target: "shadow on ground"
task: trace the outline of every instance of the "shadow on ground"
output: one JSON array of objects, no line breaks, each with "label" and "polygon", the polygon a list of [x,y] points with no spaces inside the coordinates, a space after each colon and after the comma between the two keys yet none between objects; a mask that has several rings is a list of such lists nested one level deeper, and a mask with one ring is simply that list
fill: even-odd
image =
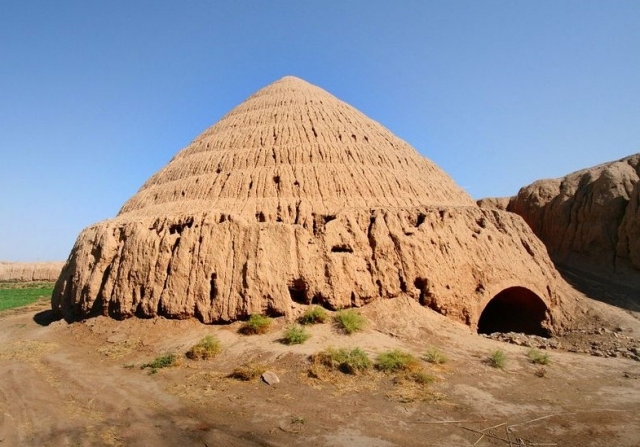
[{"label": "shadow on ground", "polygon": [[640,288],[629,286],[604,279],[589,273],[562,265],[556,264],[557,269],[565,280],[577,290],[593,299],[633,312],[640,318]]},{"label": "shadow on ground", "polygon": [[34,322],[41,326],[47,326],[56,321],[60,320],[62,318],[57,317],[51,309],[36,313],[33,318]]}]

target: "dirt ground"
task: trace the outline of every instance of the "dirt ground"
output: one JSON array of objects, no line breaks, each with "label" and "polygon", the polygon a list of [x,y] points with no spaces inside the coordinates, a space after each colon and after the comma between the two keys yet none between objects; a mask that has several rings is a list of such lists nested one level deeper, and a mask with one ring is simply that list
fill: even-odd
[{"label": "dirt ground", "polygon": [[[336,446],[640,446],[640,361],[619,357],[598,357],[574,348],[602,333],[585,330],[559,339],[561,349],[548,350],[552,362],[543,368],[532,364],[526,355],[529,348],[478,336],[465,326],[450,321],[406,298],[376,302],[360,310],[370,322],[365,332],[343,336],[330,323],[309,327],[312,337],[303,345],[287,346],[277,342],[287,322],[278,320],[269,334],[248,336],[238,334],[239,323],[211,327],[192,320],[179,321],[160,319],[117,321],[102,317],[71,324],[52,320],[47,302],[0,314],[0,446],[289,446],[301,445]],[[429,347],[436,347],[449,358],[445,365],[424,365],[437,380],[428,386],[395,382],[393,377],[377,372],[354,376],[337,373],[319,379],[309,376],[310,355],[328,347],[360,347],[373,357],[385,349],[400,348],[421,357]],[[585,298],[584,303],[597,317],[594,324],[626,340],[628,349],[637,349],[640,332],[639,314]],[[244,382],[228,377],[235,367],[249,362],[263,365],[278,375],[281,382],[270,386],[259,380]],[[208,334],[216,335],[224,350],[212,360],[194,361],[181,356],[192,345]],[[152,373],[140,366],[167,352],[181,353],[179,365]],[[500,348],[508,355],[505,370],[493,368],[486,363],[487,354]]]}]

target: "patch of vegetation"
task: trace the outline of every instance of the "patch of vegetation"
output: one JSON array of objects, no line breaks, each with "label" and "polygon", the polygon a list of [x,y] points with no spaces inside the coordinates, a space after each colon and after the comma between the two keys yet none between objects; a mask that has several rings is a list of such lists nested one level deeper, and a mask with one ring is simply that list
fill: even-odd
[{"label": "patch of vegetation", "polygon": [[330,348],[324,350],[314,355],[313,359],[315,366],[322,366],[331,370],[336,370],[346,374],[357,374],[365,371],[371,368],[372,363],[367,354],[360,348],[357,347],[350,350],[345,348],[336,349]]},{"label": "patch of vegetation", "polygon": [[252,314],[248,320],[243,324],[239,331],[241,333],[246,335],[263,334],[268,332],[273,320],[270,317],[259,314]]},{"label": "patch of vegetation", "polygon": [[545,367],[543,366],[539,366],[534,373],[536,377],[543,378],[546,376],[547,371]]},{"label": "patch of vegetation", "polygon": [[325,309],[319,306],[313,306],[308,308],[305,312],[299,319],[300,324],[306,325],[313,324],[324,323],[328,319],[328,315]]},{"label": "patch of vegetation", "polygon": [[346,310],[341,310],[336,313],[334,317],[334,320],[338,328],[347,334],[351,334],[363,330],[366,324],[366,319],[359,313],[352,309],[348,309]]},{"label": "patch of vegetation", "polygon": [[548,353],[540,351],[534,348],[533,348],[528,351],[527,356],[531,362],[531,363],[539,365],[547,365],[550,363],[550,359]]},{"label": "patch of vegetation", "polygon": [[199,360],[197,359],[205,360],[210,359],[214,357],[221,352],[222,348],[219,340],[215,336],[211,335],[207,335],[195,345],[190,348],[185,354],[187,358],[194,360]]},{"label": "patch of vegetation", "polygon": [[420,385],[429,385],[435,381],[435,377],[422,369],[418,369],[413,371],[406,371],[396,375],[393,379],[394,385],[404,385],[408,383],[414,383]]},{"label": "patch of vegetation", "polygon": [[0,311],[32,304],[42,298],[50,298],[54,287],[54,283],[0,283]]},{"label": "patch of vegetation", "polygon": [[419,359],[409,353],[396,349],[384,352],[379,354],[377,357],[375,365],[376,369],[386,373],[405,372],[410,372],[422,370]]},{"label": "patch of vegetation", "polygon": [[415,382],[421,385],[426,385],[430,384],[435,381],[435,377],[432,375],[423,370],[419,371],[416,371],[409,374],[409,378]]},{"label": "patch of vegetation", "polygon": [[291,424],[305,424],[306,420],[302,417],[298,416],[292,416],[291,419]]},{"label": "patch of vegetation", "polygon": [[487,360],[489,365],[495,368],[504,369],[506,362],[506,354],[501,350],[498,350],[491,352]]},{"label": "patch of vegetation", "polygon": [[266,366],[261,364],[248,363],[234,369],[233,372],[228,377],[244,381],[251,381],[261,377],[266,370]]},{"label": "patch of vegetation", "polygon": [[158,369],[170,367],[177,365],[177,357],[174,353],[170,353],[157,357],[151,362],[142,365],[141,369],[151,368],[149,374],[156,374],[158,371]]},{"label": "patch of vegetation", "polygon": [[289,326],[285,329],[283,338],[281,340],[282,343],[289,345],[298,344],[302,344],[312,336],[308,333],[305,328],[299,325],[294,324]]},{"label": "patch of vegetation", "polygon": [[439,365],[446,363],[448,359],[439,349],[435,347],[430,347],[424,355],[423,359],[429,363]]}]

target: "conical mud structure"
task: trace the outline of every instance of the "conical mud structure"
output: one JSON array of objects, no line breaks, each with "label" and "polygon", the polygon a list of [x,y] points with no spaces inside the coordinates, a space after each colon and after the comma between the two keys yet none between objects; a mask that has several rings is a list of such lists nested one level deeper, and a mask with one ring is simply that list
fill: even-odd
[{"label": "conical mud structure", "polygon": [[294,77],[286,77],[255,93],[181,151],[125,204],[116,218],[90,226],[80,234],[55,288],[51,306],[57,314],[71,320],[97,315],[184,318],[195,317],[206,323],[234,321],[255,313],[293,317],[303,306],[314,303],[333,309],[363,305],[371,301],[406,295],[444,315],[486,332],[516,330],[542,334],[563,326],[567,313],[558,294],[559,278],[542,245],[520,217],[505,212],[482,209],[438,167],[379,124],[323,90]]}]

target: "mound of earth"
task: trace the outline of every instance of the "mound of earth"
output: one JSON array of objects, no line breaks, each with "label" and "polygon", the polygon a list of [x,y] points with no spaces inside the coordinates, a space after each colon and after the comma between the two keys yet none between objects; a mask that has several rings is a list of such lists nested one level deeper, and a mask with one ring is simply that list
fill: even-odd
[{"label": "mound of earth", "polygon": [[[521,189],[518,194],[510,199],[506,209],[523,217],[536,234],[545,244],[553,260],[562,265],[612,279],[640,284],[640,195],[638,180],[640,175],[640,153],[625,158],[575,172],[561,178],[537,181]],[[486,199],[478,203],[483,207],[498,208],[505,203],[505,199]]]},{"label": "mound of earth", "polygon": [[40,281],[47,282],[52,282],[57,280],[65,263],[61,261],[59,262],[0,262],[0,282],[36,282]]},{"label": "mound of earth", "polygon": [[323,90],[297,78],[287,76],[257,92],[200,135],[148,181],[122,208],[116,218],[86,228],[79,236],[55,288],[51,306],[57,314],[71,320],[95,315],[184,318],[195,317],[206,323],[235,321],[254,313],[294,317],[304,305],[316,303],[330,309],[358,306],[380,299],[408,297],[444,315],[485,332],[513,330],[546,335],[568,324],[573,304],[560,293],[561,281],[543,246],[521,218],[505,211],[481,209],[448,175],[378,123]]}]

